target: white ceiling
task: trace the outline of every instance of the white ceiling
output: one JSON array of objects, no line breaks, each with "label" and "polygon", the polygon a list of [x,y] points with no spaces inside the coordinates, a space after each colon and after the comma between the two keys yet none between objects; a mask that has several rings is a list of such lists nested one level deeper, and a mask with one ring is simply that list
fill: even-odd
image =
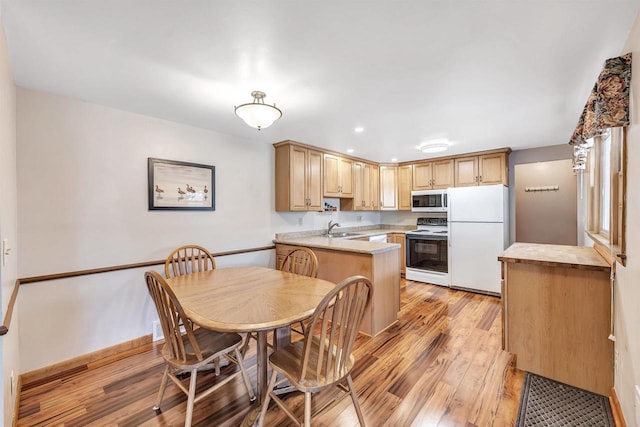
[{"label": "white ceiling", "polygon": [[[440,136],[453,141],[447,155],[508,146],[516,149],[567,143],[605,58],[619,55],[640,4],[640,0],[483,0],[340,1],[78,0],[0,0],[1,13],[16,85],[80,99],[269,143],[289,139],[341,152],[353,147],[355,156],[382,162],[411,160],[436,156],[423,154],[415,148],[421,143]],[[233,106],[249,102],[252,89],[267,92],[266,103],[274,103],[283,110],[283,117],[268,129],[257,132],[234,115]],[[353,131],[357,125],[366,128],[360,135]]]}]

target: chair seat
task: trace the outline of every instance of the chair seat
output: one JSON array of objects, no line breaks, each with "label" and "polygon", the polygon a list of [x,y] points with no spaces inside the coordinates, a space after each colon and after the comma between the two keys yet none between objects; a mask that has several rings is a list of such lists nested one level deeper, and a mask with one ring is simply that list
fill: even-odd
[{"label": "chair seat", "polygon": [[231,350],[235,347],[239,347],[242,342],[242,337],[236,333],[224,333],[208,330],[204,328],[198,328],[193,331],[203,356],[203,360],[199,362],[188,339],[186,334],[181,337],[185,348],[186,356],[186,360],[181,360],[171,357],[168,345],[163,346],[162,354],[166,361],[176,368],[181,369],[192,369],[209,364],[214,355],[220,356]]},{"label": "chair seat", "polygon": [[[303,352],[305,341],[298,341],[278,350],[270,355],[269,360],[273,369],[277,371],[288,379],[290,383],[301,391],[308,392],[313,392],[335,383],[342,381],[351,370],[354,363],[354,357],[351,355],[336,376],[329,377],[325,376],[316,377],[316,371],[319,359],[318,354],[318,337],[311,337],[314,342],[311,347],[312,350],[309,356],[305,378],[299,378],[303,361]],[[327,354],[326,345],[322,360],[326,361]]]}]

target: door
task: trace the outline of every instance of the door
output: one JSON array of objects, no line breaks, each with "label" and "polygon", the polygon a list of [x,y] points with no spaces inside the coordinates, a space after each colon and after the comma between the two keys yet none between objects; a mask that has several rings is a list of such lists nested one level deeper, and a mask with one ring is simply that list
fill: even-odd
[{"label": "door", "polygon": [[479,157],[479,185],[507,184],[506,177],[506,156],[503,152],[498,154],[484,155]]},{"label": "door", "polygon": [[413,190],[427,190],[432,188],[432,163],[425,163],[423,164],[417,164],[413,165]]},{"label": "door", "polygon": [[412,182],[412,165],[406,165],[398,167],[398,210],[411,210],[412,201],[411,198],[411,192],[413,187]]},{"label": "door", "polygon": [[322,211],[323,207],[323,175],[322,171],[323,159],[323,154],[320,152],[312,150],[308,150],[307,189],[307,196],[309,200],[309,210]]},{"label": "door", "polygon": [[290,149],[290,211],[304,211],[308,210],[307,197],[307,149],[292,145]]},{"label": "door", "polygon": [[452,159],[446,160],[434,161],[432,164],[432,185],[433,189],[443,189],[454,186],[454,163]]},{"label": "door", "polygon": [[340,193],[339,183],[340,163],[340,159],[336,156],[325,154],[324,157],[324,197],[339,197]]}]

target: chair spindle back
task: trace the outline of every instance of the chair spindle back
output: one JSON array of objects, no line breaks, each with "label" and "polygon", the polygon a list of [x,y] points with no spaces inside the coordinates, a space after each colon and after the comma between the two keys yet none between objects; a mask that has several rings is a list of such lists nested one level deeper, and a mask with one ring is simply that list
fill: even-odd
[{"label": "chair spindle back", "polygon": [[299,247],[288,253],[279,266],[279,270],[311,277],[317,277],[318,267],[318,263],[317,258],[314,252],[308,248],[304,247]]},{"label": "chair spindle back", "polygon": [[371,282],[365,276],[354,276],[344,280],[325,296],[316,309],[306,329],[303,356],[303,362],[301,366],[300,378],[309,380],[324,379],[324,382],[332,382],[340,380],[351,370],[352,359],[351,354],[365,310],[370,303],[373,289]]},{"label": "chair spindle back", "polygon": [[211,270],[216,268],[215,260],[209,251],[204,247],[196,245],[185,245],[174,250],[167,258],[165,262],[165,274],[167,278],[174,277],[196,272]]}]

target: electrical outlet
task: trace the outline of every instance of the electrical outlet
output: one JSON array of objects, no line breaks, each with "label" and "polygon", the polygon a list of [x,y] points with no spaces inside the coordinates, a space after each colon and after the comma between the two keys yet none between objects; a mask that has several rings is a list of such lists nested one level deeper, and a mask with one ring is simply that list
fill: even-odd
[{"label": "electrical outlet", "polygon": [[303,218],[301,217],[299,218],[298,219],[298,226],[302,226],[303,224]]},{"label": "electrical outlet", "polygon": [[362,221],[362,217],[363,216],[359,215],[356,217],[356,221],[358,222],[361,222]]}]

